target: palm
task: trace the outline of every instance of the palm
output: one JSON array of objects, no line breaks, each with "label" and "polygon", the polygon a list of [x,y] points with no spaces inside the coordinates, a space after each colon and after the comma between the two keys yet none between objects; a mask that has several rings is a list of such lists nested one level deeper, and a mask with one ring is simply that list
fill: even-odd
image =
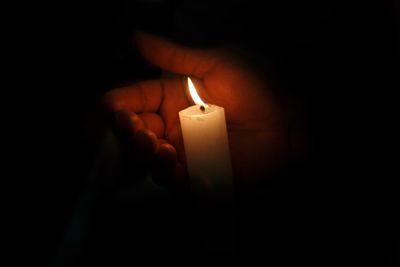
[{"label": "palm", "polygon": [[287,155],[287,145],[285,114],[283,106],[278,103],[278,99],[273,90],[249,69],[240,63],[228,57],[224,57],[202,51],[187,49],[153,36],[144,35],[139,38],[139,48],[146,59],[158,66],[169,71],[185,75],[177,78],[148,81],[125,88],[112,91],[110,99],[114,109],[128,109],[137,114],[140,119],[136,121],[135,125],[139,124],[155,133],[159,140],[164,139],[176,149],[179,162],[184,163],[185,159],[178,112],[190,105],[186,92],[184,81],[187,76],[199,78],[196,87],[204,102],[224,107],[226,115],[232,160],[235,176],[239,178],[258,177],[274,169],[282,163]]}]

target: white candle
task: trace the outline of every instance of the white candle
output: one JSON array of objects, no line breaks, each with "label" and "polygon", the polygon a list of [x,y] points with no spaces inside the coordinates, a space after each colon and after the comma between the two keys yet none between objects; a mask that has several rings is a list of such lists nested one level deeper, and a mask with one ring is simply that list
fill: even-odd
[{"label": "white candle", "polygon": [[204,103],[198,95],[192,81],[188,77],[188,85],[191,96],[196,104],[185,109],[179,112],[179,116],[182,130],[187,165],[194,201],[193,214],[194,238],[199,242],[203,244],[204,248],[213,251],[220,253],[233,253],[235,245],[235,224],[233,208],[233,200],[234,196],[231,164],[227,131],[224,109],[218,106]]},{"label": "white candle", "polygon": [[185,151],[188,171],[192,187],[196,192],[221,193],[231,193],[233,184],[232,177],[232,172],[226,123],[224,109],[218,106],[204,103],[198,95],[192,81],[188,77],[188,85],[190,93],[196,105],[191,106],[179,112],[179,116],[182,130]]}]

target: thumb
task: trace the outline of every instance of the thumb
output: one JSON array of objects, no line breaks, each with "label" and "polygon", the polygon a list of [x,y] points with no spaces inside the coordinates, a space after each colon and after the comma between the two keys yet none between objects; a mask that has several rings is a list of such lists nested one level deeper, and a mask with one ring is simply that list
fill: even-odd
[{"label": "thumb", "polygon": [[206,51],[185,47],[160,37],[147,33],[139,32],[135,34],[135,41],[140,52],[147,61],[165,70],[185,75],[192,75],[201,78],[217,64],[217,58]]}]

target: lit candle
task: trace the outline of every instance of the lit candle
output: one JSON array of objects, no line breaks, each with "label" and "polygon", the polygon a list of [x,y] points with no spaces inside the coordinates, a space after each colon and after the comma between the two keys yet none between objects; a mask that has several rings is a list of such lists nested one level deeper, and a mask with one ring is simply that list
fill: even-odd
[{"label": "lit candle", "polygon": [[187,164],[188,171],[193,191],[203,193],[205,192],[215,194],[231,193],[233,184],[232,177],[232,172],[226,123],[225,118],[224,108],[214,105],[204,103],[198,94],[190,78],[188,78],[188,85],[190,94],[195,103],[195,105],[189,107],[179,112],[179,116],[181,125]]},{"label": "lit candle", "polygon": [[203,244],[206,249],[220,253],[233,253],[235,245],[235,222],[233,208],[233,201],[234,197],[233,186],[232,171],[226,123],[225,118],[224,108],[214,105],[204,103],[198,94],[190,78],[188,78],[188,85],[190,94],[195,104],[179,112],[185,151],[187,167],[194,199],[193,216],[193,230],[194,238],[199,242]]}]

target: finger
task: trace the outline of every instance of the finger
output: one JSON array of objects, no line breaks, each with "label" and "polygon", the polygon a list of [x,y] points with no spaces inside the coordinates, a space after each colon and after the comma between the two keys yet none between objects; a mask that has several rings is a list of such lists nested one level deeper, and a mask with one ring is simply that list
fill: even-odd
[{"label": "finger", "polygon": [[135,134],[140,130],[146,128],[146,126],[144,122],[140,116],[133,112],[130,112],[129,121],[130,119],[129,126],[130,126],[129,128],[131,132],[131,133]]},{"label": "finger", "polygon": [[162,186],[171,186],[174,181],[174,170],[177,163],[177,154],[175,148],[171,145],[167,143],[160,140],[161,145],[159,145],[154,162],[152,173],[153,180],[158,184]]},{"label": "finger", "polygon": [[135,146],[137,150],[138,154],[143,156],[143,158],[148,158],[153,156],[157,152],[158,146],[157,137],[153,132],[148,129],[140,129],[135,135]]},{"label": "finger", "polygon": [[164,135],[164,123],[162,119],[158,114],[152,113],[142,113],[144,114],[140,114],[136,117],[139,117],[141,122],[143,123],[144,128],[146,128],[155,133],[158,138],[165,136]]},{"label": "finger", "polygon": [[[103,101],[109,111],[113,113],[123,111],[123,110],[136,113],[159,113],[164,121],[164,132],[169,132],[171,127],[175,125],[179,119],[178,116],[179,111],[189,106],[189,102],[184,89],[182,80],[178,78],[172,79],[163,79],[155,81],[149,81],[113,90],[106,94]],[[151,104],[145,104],[146,101],[151,99]]]},{"label": "finger", "polygon": [[181,74],[192,75],[202,78],[210,70],[217,64],[217,57],[210,54],[204,51],[188,48],[151,34],[141,32],[136,34],[135,40],[139,50],[144,57],[151,63],[165,70]]},{"label": "finger", "polygon": [[177,153],[174,147],[168,143],[164,143],[159,146],[156,156],[158,161],[162,167],[167,169],[171,169],[176,165],[177,161]]},{"label": "finger", "polygon": [[151,112],[155,112],[159,109],[162,102],[163,90],[163,81],[159,80],[149,80],[125,87],[118,88],[113,90],[106,93],[103,99],[104,104],[107,109],[112,112],[117,112],[123,110],[128,110],[136,113]]},{"label": "finger", "polygon": [[132,141],[134,137],[134,133],[136,133],[138,129],[144,128],[144,124],[143,122],[138,115],[129,111],[125,110],[120,111],[112,114],[111,121],[110,120],[111,124],[110,123],[111,128],[116,135],[123,140],[130,141]]},{"label": "finger", "polygon": [[142,82],[128,86],[112,90],[105,94],[103,101],[104,106],[108,111],[113,113],[125,110],[136,113],[154,113],[158,112],[162,114],[166,112],[173,114],[178,112],[189,105],[188,99],[185,94],[182,80],[178,78],[171,79],[163,79],[147,81]]},{"label": "finger", "polygon": [[171,145],[167,143],[163,143],[159,148],[156,156],[155,167],[152,173],[153,180],[159,185],[177,188],[184,188],[188,183],[186,171],[183,165],[178,162],[177,157],[177,152],[175,148]]},{"label": "finger", "polygon": [[186,159],[184,150],[184,146],[183,142],[182,133],[181,129],[179,125],[175,125],[174,127],[170,127],[172,128],[168,131],[168,135],[166,137],[167,141],[178,151],[178,161],[184,164],[186,164]]},{"label": "finger", "polygon": [[166,144],[167,142],[167,140],[160,138],[156,141],[158,142],[158,146],[159,148],[162,144]]},{"label": "finger", "polygon": [[122,110],[115,113],[115,117],[116,127],[120,132],[124,132],[126,136],[127,135],[131,135],[134,134],[139,130],[145,128],[145,124],[143,121],[136,113],[125,110]]},{"label": "finger", "polygon": [[133,136],[138,130],[146,128],[155,133],[157,137],[161,138],[164,134],[164,123],[161,117],[154,113],[148,113],[138,114],[124,110],[116,113],[117,128],[121,131],[125,133],[125,135]]}]

